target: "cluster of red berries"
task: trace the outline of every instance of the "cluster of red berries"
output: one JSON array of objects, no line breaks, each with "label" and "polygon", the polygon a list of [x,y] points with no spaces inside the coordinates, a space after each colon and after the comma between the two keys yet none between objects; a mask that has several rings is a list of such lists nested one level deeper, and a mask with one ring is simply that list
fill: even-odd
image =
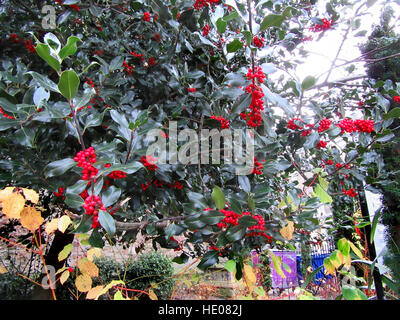
[{"label": "cluster of red berries", "polygon": [[210,28],[208,24],[206,24],[202,29],[202,34],[203,36],[207,36],[209,34]]},{"label": "cluster of red berries", "polygon": [[32,44],[32,40],[25,40],[25,45],[29,52],[34,53],[36,52],[35,46],[33,45]]},{"label": "cluster of red berries", "polygon": [[16,119],[14,117],[9,115],[5,113],[3,109],[0,107],[0,112],[5,118],[10,119]]},{"label": "cluster of red berries", "polygon": [[309,231],[303,230],[305,229],[295,229],[296,232],[300,234],[304,234],[308,236],[312,233]]},{"label": "cluster of red berries", "polygon": [[148,189],[152,183],[158,188],[162,188],[165,186],[171,189],[177,189],[179,190],[183,188],[183,186],[181,182],[177,181],[173,184],[156,179],[152,180],[151,179],[145,184],[141,184],[142,190],[144,191]]},{"label": "cluster of red berries", "polygon": [[262,168],[263,170],[263,165],[260,161],[259,163],[257,156],[254,156],[254,166],[252,170],[252,174],[254,174],[259,175],[263,173]]},{"label": "cluster of red berries", "polygon": [[196,0],[193,6],[195,8],[193,9],[199,10],[204,7],[212,6],[214,4],[218,4],[219,0]]},{"label": "cluster of red berries", "polygon": [[144,60],[144,55],[142,54],[137,53],[134,51],[130,52],[130,53],[133,57],[138,58],[142,61]]},{"label": "cluster of red berries", "polygon": [[156,42],[160,42],[161,40],[162,39],[160,34],[159,33],[155,33],[155,36],[154,34],[153,38]]},{"label": "cluster of red berries", "polygon": [[340,132],[345,133],[345,132],[349,133],[358,132],[363,132],[370,133],[374,131],[374,121],[372,120],[365,120],[359,119],[355,120],[349,119],[342,119],[337,125],[342,131]]},{"label": "cluster of red berries", "polygon": [[147,63],[151,66],[155,66],[157,63],[154,57],[150,57],[147,61]]},{"label": "cluster of red berries", "polygon": [[186,90],[189,92],[196,92],[196,88],[191,87]]},{"label": "cluster of red berries", "polygon": [[178,244],[178,248],[174,249],[174,251],[181,251],[183,248],[183,242],[181,242],[176,239],[172,236],[171,235],[170,240],[176,242]]},{"label": "cluster of red berries", "polygon": [[400,96],[394,96],[393,99],[396,103],[400,103]]},{"label": "cluster of red berries", "polygon": [[250,93],[252,94],[250,106],[249,105],[250,112],[246,113],[244,112],[240,113],[240,117],[247,122],[247,125],[254,128],[260,126],[262,121],[261,113],[264,109],[264,102],[263,100],[264,94],[261,87],[257,86],[255,80],[257,79],[259,83],[263,83],[265,78],[262,68],[256,66],[253,71],[250,67],[246,76],[250,80],[253,82],[246,87],[246,93]]},{"label": "cluster of red berries", "polygon": [[155,162],[158,160],[152,156],[142,156],[140,159],[140,161],[147,169],[151,171],[156,171],[154,170],[158,169],[157,165],[155,165]]},{"label": "cluster of red berries", "polygon": [[129,66],[127,62],[126,61],[125,59],[123,62],[123,64],[125,69],[125,73],[126,71],[130,76],[132,73],[134,68],[133,66]]},{"label": "cluster of red berries", "polygon": [[143,20],[149,22],[150,22],[151,18],[150,13],[148,12],[144,12],[142,19]]},{"label": "cluster of red berries", "polygon": [[300,122],[304,122],[299,118],[293,118],[289,120],[287,126],[285,126],[289,129],[294,130],[300,130],[304,128],[296,123]]},{"label": "cluster of red berries", "polygon": [[355,192],[354,188],[349,188],[351,189],[347,190],[343,188],[342,190],[344,194],[350,196],[350,197],[354,197],[357,196],[357,192]]},{"label": "cluster of red berries", "polygon": [[24,40],[18,37],[20,36],[16,35],[18,34],[12,33],[10,35],[10,40],[14,43],[20,43],[24,42],[26,47],[29,52],[34,53],[36,52],[35,46],[32,44],[32,40]]},{"label": "cluster of red berries", "polygon": [[314,26],[309,28],[309,31],[316,32],[320,32],[325,31],[331,28],[333,21],[334,20],[330,20],[330,21],[324,18],[322,20],[323,24],[317,24]]},{"label": "cluster of red berries", "polygon": [[73,159],[74,161],[78,162],[77,166],[83,168],[82,173],[82,180],[87,180],[91,179],[97,175],[98,171],[98,169],[91,164],[96,163],[96,156],[95,151],[93,147],[90,147],[83,151],[79,151]]},{"label": "cluster of red berries", "polygon": [[252,80],[253,82],[256,78],[257,79],[259,83],[263,83],[265,79],[265,75],[263,72],[262,68],[260,67],[255,66],[254,68],[254,72],[251,68],[249,68],[247,73],[246,76],[248,80]]},{"label": "cluster of red berries", "polygon": [[92,215],[93,215],[92,228],[97,228],[100,224],[98,220],[98,216],[99,210],[107,211],[105,210],[107,210],[104,206],[101,200],[100,196],[90,195],[85,200],[85,204],[84,202],[83,207],[85,210],[85,214]]},{"label": "cluster of red berries", "polygon": [[65,193],[65,188],[63,187],[59,187],[58,190],[58,192],[54,192],[54,195],[57,197],[62,198],[62,200],[65,200],[64,191]]},{"label": "cluster of red berries", "polygon": [[325,148],[327,146],[327,142],[323,140],[320,140],[317,145],[316,148],[321,149],[321,148]]},{"label": "cluster of red berries", "polygon": [[264,46],[264,38],[256,36],[253,38],[253,42],[256,47],[260,48]]},{"label": "cluster of red berries", "polygon": [[222,116],[217,116],[213,115],[209,118],[219,121],[221,125],[221,129],[229,129],[230,127],[230,121],[226,119]]},{"label": "cluster of red berries", "polygon": [[326,119],[328,118],[323,118],[319,123],[318,132],[322,132],[328,130],[330,127],[332,123],[332,120]]}]

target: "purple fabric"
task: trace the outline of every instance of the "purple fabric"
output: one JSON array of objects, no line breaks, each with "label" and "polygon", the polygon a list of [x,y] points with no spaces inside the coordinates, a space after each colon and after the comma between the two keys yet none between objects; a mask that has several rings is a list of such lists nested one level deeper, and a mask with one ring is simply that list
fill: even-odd
[{"label": "purple fabric", "polygon": [[[297,270],[296,253],[292,251],[274,251],[275,255],[282,258],[282,269],[284,274],[285,274],[286,278],[282,278],[281,276],[277,274],[276,270],[275,270],[271,258],[271,265],[272,287],[275,288],[287,288],[297,286]],[[286,271],[283,265],[284,263],[289,267],[291,272]]]}]

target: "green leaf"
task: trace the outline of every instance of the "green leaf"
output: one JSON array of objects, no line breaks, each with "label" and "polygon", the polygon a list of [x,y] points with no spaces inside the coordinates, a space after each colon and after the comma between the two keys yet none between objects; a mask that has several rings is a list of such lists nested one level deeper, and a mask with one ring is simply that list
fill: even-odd
[{"label": "green leaf", "polygon": [[112,205],[116,202],[117,202],[121,195],[122,191],[114,186],[112,186],[107,189],[107,190],[103,192],[102,197],[103,206],[108,207]]},{"label": "green leaf", "polygon": [[214,265],[218,262],[219,252],[215,250],[210,250],[212,251],[209,251],[204,255],[202,259],[198,265],[198,268],[203,271],[210,267]]},{"label": "green leaf", "polygon": [[211,210],[207,211],[204,211],[202,215],[199,218],[199,220],[209,225],[214,225],[220,222],[224,219],[225,215],[219,211],[215,210]]},{"label": "green leaf", "polygon": [[101,225],[110,236],[111,236],[115,233],[116,229],[116,227],[114,219],[108,212],[101,210],[100,210],[98,214],[98,218],[99,222]]},{"label": "green leaf", "polygon": [[58,54],[59,50],[60,52],[61,44],[58,38],[52,33],[46,33],[44,36],[43,41],[52,49]]},{"label": "green leaf", "polygon": [[232,242],[240,240],[245,236],[246,230],[246,226],[238,225],[231,227],[226,231],[226,237],[228,241]]},{"label": "green leaf", "polygon": [[285,19],[285,16],[281,15],[274,14],[270,14],[265,17],[264,18],[260,25],[260,29],[261,31],[265,30],[270,27],[281,27],[282,24]]},{"label": "green leaf", "polygon": [[218,209],[220,210],[224,208],[226,203],[226,200],[224,195],[222,191],[219,186],[214,186],[211,196],[217,208]]},{"label": "green leaf", "polygon": [[374,241],[374,238],[377,225],[379,221],[379,219],[383,211],[382,210],[378,210],[375,214],[372,223],[371,227],[370,240],[371,245]]},{"label": "green leaf", "polygon": [[93,229],[93,230],[88,240],[89,244],[93,247],[102,248],[104,247],[104,242],[102,238],[102,236],[99,232],[98,229]]},{"label": "green leaf", "polygon": [[346,301],[347,300],[368,300],[368,298],[365,294],[364,292],[363,292],[359,289],[358,288],[345,285],[343,286],[342,287],[342,294]]},{"label": "green leaf", "polygon": [[239,16],[238,12],[234,11],[228,15],[224,16],[222,19],[227,22],[234,19],[238,18]]},{"label": "green leaf", "polygon": [[229,260],[225,263],[224,268],[229,272],[234,273],[236,270],[236,264],[235,260],[231,260],[233,259]]},{"label": "green leaf", "polygon": [[226,30],[227,24],[228,23],[221,18],[219,18],[216,22],[217,30],[219,34],[223,34]]},{"label": "green leaf", "polygon": [[304,91],[309,89],[314,86],[316,82],[316,78],[312,76],[307,76],[303,81],[301,85],[302,90]]},{"label": "green leaf", "polygon": [[255,220],[252,216],[246,215],[244,215],[238,219],[238,225],[239,225],[246,228],[251,227],[257,224],[258,223],[256,219]]},{"label": "green leaf", "polygon": [[46,44],[40,43],[36,45],[36,53],[52,67],[55,71],[59,72],[60,70],[60,61],[56,58],[50,54],[50,49],[48,45]]},{"label": "green leaf", "polygon": [[46,89],[55,92],[60,93],[56,83],[55,83],[51,80],[45,76],[33,71],[29,71],[31,72],[27,72],[27,74],[30,74],[35,81],[41,86]]},{"label": "green leaf", "polygon": [[245,37],[247,46],[250,46],[253,40],[252,33],[250,31],[244,30],[243,29],[242,33]]},{"label": "green leaf", "polygon": [[315,189],[313,194],[320,198],[321,202],[324,203],[332,203],[333,200],[331,196],[322,188],[320,184],[318,184]]},{"label": "green leaf", "polygon": [[238,176],[238,182],[240,187],[246,192],[250,192],[251,190],[251,186],[250,181],[248,177],[243,175],[239,175],[241,176]]},{"label": "green leaf", "polygon": [[79,38],[75,36],[70,36],[67,40],[67,44],[61,49],[59,53],[59,57],[63,60],[67,57],[75,54],[77,50],[77,46],[76,44],[77,42],[81,42],[83,41]]},{"label": "green leaf", "polygon": [[383,115],[384,119],[387,120],[393,118],[400,118],[400,107],[395,107],[397,108],[394,108],[388,112],[389,113]]},{"label": "green leaf", "polygon": [[73,248],[73,244],[71,243],[69,244],[68,244],[59,252],[58,257],[58,261],[62,261],[66,259],[69,255],[71,252]]},{"label": "green leaf", "polygon": [[77,234],[84,233],[88,232],[92,227],[92,216],[90,215],[85,215],[87,214],[83,215],[80,222],[78,226],[78,227],[72,232]]},{"label": "green leaf", "polygon": [[65,203],[68,206],[75,209],[82,208],[85,202],[84,201],[78,194],[66,194]]},{"label": "green leaf", "polygon": [[62,72],[58,85],[58,87],[61,93],[66,99],[71,100],[75,95],[78,89],[80,82],[79,78],[75,71],[71,69],[72,70],[67,70]]},{"label": "green leaf", "polygon": [[235,52],[243,47],[243,43],[240,40],[236,39],[231,42],[227,44],[227,52],[231,53],[234,52]]},{"label": "green leaf", "polygon": [[74,108],[76,110],[88,104],[90,101],[94,93],[95,93],[93,89],[89,90],[86,90],[83,95],[78,98],[75,98],[73,102]]},{"label": "green leaf", "polygon": [[350,245],[347,239],[346,238],[342,238],[338,240],[337,245],[338,249],[344,256],[348,256],[350,252]]},{"label": "green leaf", "polygon": [[110,72],[111,72],[118,69],[122,66],[124,59],[124,57],[122,56],[116,56],[110,63],[109,68]]},{"label": "green leaf", "polygon": [[65,159],[55,161],[48,164],[44,169],[44,173],[46,178],[62,175],[64,173],[68,170],[76,165],[76,163],[73,159],[69,158],[65,158]]}]

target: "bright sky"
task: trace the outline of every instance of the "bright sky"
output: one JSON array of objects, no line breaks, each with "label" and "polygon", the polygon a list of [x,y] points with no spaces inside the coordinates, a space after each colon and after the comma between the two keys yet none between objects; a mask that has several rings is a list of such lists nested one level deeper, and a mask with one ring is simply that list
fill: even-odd
[{"label": "bright sky", "polygon": [[[311,53],[304,63],[297,68],[297,74],[301,80],[310,75],[317,77],[323,72],[328,71],[333,60],[337,53],[343,38],[344,33],[347,28],[347,24],[343,23],[343,19],[354,16],[354,11],[363,1],[357,1],[353,9],[339,12],[341,17],[331,30],[326,31],[323,37],[319,41],[314,40],[306,43],[305,49]],[[389,4],[395,11],[395,18],[391,20],[391,24],[395,23],[395,30],[400,30],[400,7],[397,1],[391,1],[379,0],[367,10],[367,14],[360,16],[361,22],[361,26],[356,30],[352,32],[344,43],[343,47],[340,53],[338,63],[354,59],[361,55],[357,46],[366,37],[353,37],[356,33],[362,30],[367,30],[367,36],[370,34],[373,24],[378,24],[383,6]],[[336,70],[330,75],[330,80],[343,78],[348,75],[341,70]],[[327,1],[318,1],[321,14],[326,11],[325,8]],[[363,68],[364,63],[361,62],[356,65],[362,68],[354,74],[363,74]],[[320,77],[319,82],[325,81],[326,73]],[[317,34],[310,32],[316,39]]]}]

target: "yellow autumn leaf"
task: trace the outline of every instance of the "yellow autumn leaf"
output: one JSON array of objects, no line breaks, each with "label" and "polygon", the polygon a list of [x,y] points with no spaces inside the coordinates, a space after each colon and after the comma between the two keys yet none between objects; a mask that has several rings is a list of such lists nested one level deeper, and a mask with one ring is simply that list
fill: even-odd
[{"label": "yellow autumn leaf", "polygon": [[82,273],[82,274],[86,274],[92,277],[98,277],[99,273],[98,267],[91,261],[85,257],[83,258],[82,258],[77,262],[77,266]]},{"label": "yellow autumn leaf", "polygon": [[284,239],[291,240],[293,236],[294,230],[294,223],[295,222],[286,220],[284,221],[288,224],[286,226],[280,229],[280,233]]},{"label": "yellow autumn leaf", "polygon": [[75,283],[77,290],[81,292],[88,292],[91,288],[92,284],[92,280],[90,276],[87,274],[82,274],[76,277]]},{"label": "yellow autumn leaf", "polygon": [[60,279],[60,283],[63,284],[67,281],[70,275],[70,272],[68,270],[64,271],[61,275]]},{"label": "yellow autumn leaf", "polygon": [[39,196],[37,192],[33,190],[25,188],[22,188],[22,189],[25,199],[30,201],[35,204],[37,204],[39,200]]},{"label": "yellow autumn leaf", "polygon": [[20,217],[21,225],[32,232],[36,231],[42,224],[44,222],[44,218],[40,215],[42,214],[34,208],[29,206],[26,206],[22,211],[20,215]]},{"label": "yellow autumn leaf", "polygon": [[0,202],[7,198],[8,197],[12,194],[15,188],[16,187],[6,187],[5,189],[1,190],[0,191]]},{"label": "yellow autumn leaf", "polygon": [[130,300],[128,299],[123,296],[121,291],[117,291],[114,295],[113,300]]},{"label": "yellow autumn leaf", "polygon": [[65,232],[65,231],[71,223],[72,222],[69,216],[65,215],[59,219],[58,226],[58,230],[63,233]]},{"label": "yellow autumn leaf", "polygon": [[328,258],[325,258],[323,262],[323,265],[325,269],[325,274],[328,275],[330,274],[334,276],[335,274],[335,270],[336,270],[331,261],[330,260],[329,256]]},{"label": "yellow autumn leaf", "polygon": [[254,287],[256,283],[256,276],[252,267],[251,266],[246,264],[245,266],[244,264],[243,273],[244,279],[246,284],[249,289],[250,293],[252,293],[254,289]]},{"label": "yellow autumn leaf", "polygon": [[119,285],[125,285],[124,281],[120,280],[112,280],[109,284],[104,287],[104,292],[102,293],[105,293],[114,286],[121,284]]},{"label": "yellow autumn leaf", "polygon": [[149,296],[151,300],[158,300],[158,298],[156,294],[155,294],[153,290],[150,289],[149,292]]},{"label": "yellow autumn leaf", "polygon": [[25,204],[25,200],[23,196],[20,194],[15,193],[11,193],[1,201],[2,208],[2,212],[9,218],[18,219],[20,218],[20,214],[24,208]]},{"label": "yellow autumn leaf", "polygon": [[52,233],[58,229],[58,225],[60,218],[56,218],[46,223],[45,227],[45,231],[47,234],[51,234]]},{"label": "yellow autumn leaf", "polygon": [[0,265],[0,274],[4,274],[9,272],[8,271],[4,266]]},{"label": "yellow autumn leaf", "polygon": [[102,254],[102,250],[99,248],[92,248],[87,251],[87,256],[88,260],[92,261],[96,258],[100,257],[104,254]]},{"label": "yellow autumn leaf", "polygon": [[356,255],[361,259],[363,259],[363,255],[359,249],[355,246],[355,244],[348,240],[348,242],[351,248]]},{"label": "yellow autumn leaf", "polygon": [[104,286],[100,285],[95,287],[94,287],[89,290],[87,294],[86,299],[92,299],[97,300],[103,293],[104,295]]}]

